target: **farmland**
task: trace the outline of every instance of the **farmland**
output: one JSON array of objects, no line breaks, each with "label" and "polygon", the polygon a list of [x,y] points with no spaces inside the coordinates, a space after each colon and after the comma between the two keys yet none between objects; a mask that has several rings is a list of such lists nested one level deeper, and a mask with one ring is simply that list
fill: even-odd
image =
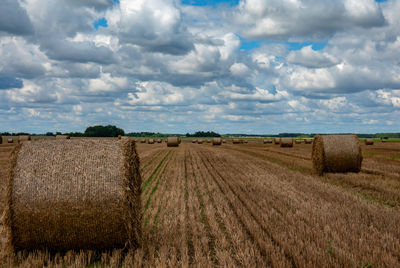
[{"label": "farmland", "polygon": [[[142,247],[134,251],[115,250],[110,252],[97,252],[87,251],[50,254],[46,252],[19,252],[14,266],[73,265],[80,266],[93,265],[120,266],[181,266],[308,267],[400,267],[400,143],[385,143],[377,142],[372,146],[362,145],[364,159],[360,173],[326,174],[320,177],[312,174],[311,144],[296,144],[291,148],[284,148],[254,140],[246,144],[233,144],[229,142],[220,146],[213,146],[209,143],[197,144],[184,142],[178,147],[168,147],[164,144],[138,144],[137,148],[141,163],[142,183],[142,214],[143,238]],[[1,200],[4,200],[5,179],[9,158],[13,145],[3,144],[0,149]],[[0,214],[5,204],[0,201]],[[11,265],[6,259],[2,265]],[[0,242],[4,244],[4,231]]]}]

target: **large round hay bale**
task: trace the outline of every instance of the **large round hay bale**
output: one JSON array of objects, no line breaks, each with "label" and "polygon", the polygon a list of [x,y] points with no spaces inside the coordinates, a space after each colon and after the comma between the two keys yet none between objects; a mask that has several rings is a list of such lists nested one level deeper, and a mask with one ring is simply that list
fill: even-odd
[{"label": "large round hay bale", "polygon": [[359,172],[361,168],[362,158],[362,154],[359,141],[356,135],[316,135],[314,139],[312,152],[313,171],[321,176],[324,172]]},{"label": "large round hay bale", "polygon": [[281,138],[280,141],[280,147],[293,147],[293,139],[291,138]]},{"label": "large round hay bale", "polygon": [[177,137],[168,137],[167,140],[167,147],[178,147],[179,145],[179,138]]},{"label": "large round hay bale", "polygon": [[264,139],[263,142],[265,144],[272,143],[272,140],[268,139]]},{"label": "large round hay bale", "polygon": [[162,139],[157,139],[157,141],[156,139],[157,143],[162,143]]},{"label": "large round hay bale", "polygon": [[148,144],[154,144],[154,139],[150,138],[149,140],[148,138]]},{"label": "large round hay bale", "polygon": [[202,139],[198,139],[197,142],[198,144],[202,144],[203,142],[203,140]]},{"label": "large round hay bale", "polygon": [[232,139],[232,143],[235,144],[241,144],[241,140],[239,139]]},{"label": "large round hay bale", "polygon": [[221,145],[222,143],[222,139],[218,137],[214,137],[212,140],[212,145]]},{"label": "large round hay bale", "polygon": [[313,140],[311,138],[308,138],[304,139],[305,144],[311,144]]},{"label": "large round hay bale", "polygon": [[56,139],[70,139],[70,136],[68,135],[56,135]]},{"label": "large round hay bale", "polygon": [[279,145],[280,144],[280,140],[282,139],[279,138],[274,138],[274,141],[273,141],[275,145]]},{"label": "large round hay bale", "polygon": [[133,140],[122,140],[75,139],[71,140],[42,140],[21,144],[16,147],[11,158],[12,166],[8,178],[7,198],[3,225],[8,229],[7,245],[8,251],[45,249],[52,251],[80,250],[84,249],[99,250],[130,247],[135,248],[140,245],[141,237],[141,178],[139,166],[139,160]]},{"label": "large round hay bale", "polygon": [[31,136],[29,135],[20,135],[22,136],[18,136],[18,142],[30,141],[31,140]]},{"label": "large round hay bale", "polygon": [[9,143],[13,143],[15,141],[11,138],[8,138],[7,141]]},{"label": "large round hay bale", "polygon": [[374,144],[374,140],[371,138],[367,138],[364,140],[366,146],[367,145],[373,145]]}]

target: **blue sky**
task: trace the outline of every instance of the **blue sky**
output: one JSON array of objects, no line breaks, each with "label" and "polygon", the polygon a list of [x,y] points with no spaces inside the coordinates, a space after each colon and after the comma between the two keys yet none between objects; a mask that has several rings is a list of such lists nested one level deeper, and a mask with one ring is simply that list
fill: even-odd
[{"label": "blue sky", "polygon": [[0,131],[23,131],[41,133],[49,131],[82,131],[88,126],[96,124],[113,124],[130,131],[150,131],[170,133],[209,130],[225,133],[250,133],[310,132],[317,133],[348,132],[399,132],[400,102],[400,0],[377,1],[373,0],[338,0],[334,1],[306,0],[291,1],[255,0],[200,1],[196,0],[97,0],[77,1],[25,0],[23,5],[16,0],[2,0],[0,6]]}]

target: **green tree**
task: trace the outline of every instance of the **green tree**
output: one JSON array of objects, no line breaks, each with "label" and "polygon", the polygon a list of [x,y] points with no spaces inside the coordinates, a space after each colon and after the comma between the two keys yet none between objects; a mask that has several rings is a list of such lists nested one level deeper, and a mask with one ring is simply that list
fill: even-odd
[{"label": "green tree", "polygon": [[89,137],[116,137],[119,135],[124,136],[125,134],[124,130],[119,128],[115,126],[109,125],[105,126],[99,125],[95,125],[97,126],[92,126],[88,127],[85,131],[84,136]]}]

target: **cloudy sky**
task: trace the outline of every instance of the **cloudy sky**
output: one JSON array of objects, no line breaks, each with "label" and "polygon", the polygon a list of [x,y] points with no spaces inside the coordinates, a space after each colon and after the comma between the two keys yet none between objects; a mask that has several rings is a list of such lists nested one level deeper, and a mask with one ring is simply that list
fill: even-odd
[{"label": "cloudy sky", "polygon": [[128,131],[150,131],[172,133],[183,133],[201,130],[212,130],[222,133],[247,133],[314,132],[321,133],[344,132],[358,132],[367,133],[400,131],[400,11],[400,0],[150,0],[0,0],[0,131],[24,131],[42,133],[49,131],[82,131],[88,126],[96,124],[114,124]]}]

